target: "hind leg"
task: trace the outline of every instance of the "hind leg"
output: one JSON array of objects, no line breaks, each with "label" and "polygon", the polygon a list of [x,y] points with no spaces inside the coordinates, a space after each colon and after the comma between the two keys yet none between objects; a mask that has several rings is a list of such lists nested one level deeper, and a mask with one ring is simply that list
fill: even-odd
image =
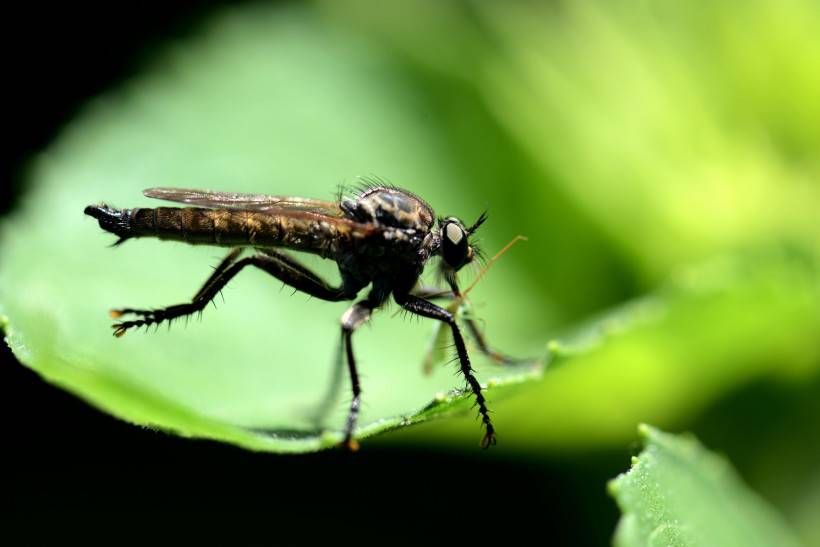
[{"label": "hind leg", "polygon": [[330,301],[351,300],[359,290],[344,283],[338,287],[333,287],[293,259],[274,251],[268,251],[237,260],[241,249],[235,249],[224,259],[190,302],[152,310],[127,308],[112,310],[111,314],[115,319],[129,314],[140,316],[140,318],[116,323],[112,326],[116,337],[124,335],[129,329],[159,324],[200,312],[207,306],[226,284],[246,266],[255,266],[295,289],[320,299]]}]

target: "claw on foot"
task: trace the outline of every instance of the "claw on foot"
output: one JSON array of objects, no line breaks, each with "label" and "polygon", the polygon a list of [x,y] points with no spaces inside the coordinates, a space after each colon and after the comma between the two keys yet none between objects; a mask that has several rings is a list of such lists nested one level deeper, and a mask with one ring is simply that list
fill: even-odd
[{"label": "claw on foot", "polygon": [[339,445],[340,448],[347,450],[351,452],[357,452],[360,447],[359,443],[355,439],[349,438],[344,439]]},{"label": "claw on foot", "polygon": [[116,337],[122,337],[127,331],[127,326],[117,323],[119,324],[115,324],[111,325],[111,328],[114,329],[113,335]]}]

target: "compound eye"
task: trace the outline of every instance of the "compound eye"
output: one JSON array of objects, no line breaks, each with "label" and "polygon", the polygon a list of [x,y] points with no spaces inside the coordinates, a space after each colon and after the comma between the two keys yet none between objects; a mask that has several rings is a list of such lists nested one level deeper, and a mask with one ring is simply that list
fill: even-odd
[{"label": "compound eye", "polygon": [[464,229],[457,222],[448,222],[443,226],[442,235],[442,252],[444,260],[450,267],[457,269],[464,265],[468,258],[469,250],[467,239],[467,235]]},{"label": "compound eye", "polygon": [[460,228],[457,224],[453,223],[448,223],[445,229],[445,235],[446,237],[452,245],[458,245],[465,236],[464,230]]}]

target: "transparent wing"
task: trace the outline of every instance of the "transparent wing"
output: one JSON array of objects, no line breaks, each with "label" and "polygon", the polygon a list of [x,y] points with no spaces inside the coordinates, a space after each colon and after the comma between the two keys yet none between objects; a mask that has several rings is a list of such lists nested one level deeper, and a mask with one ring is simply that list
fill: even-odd
[{"label": "transparent wing", "polygon": [[172,188],[149,188],[142,193],[147,197],[207,208],[223,208],[260,211],[300,211],[340,218],[344,216],[338,204],[334,202],[297,197],[213,191],[207,190]]}]

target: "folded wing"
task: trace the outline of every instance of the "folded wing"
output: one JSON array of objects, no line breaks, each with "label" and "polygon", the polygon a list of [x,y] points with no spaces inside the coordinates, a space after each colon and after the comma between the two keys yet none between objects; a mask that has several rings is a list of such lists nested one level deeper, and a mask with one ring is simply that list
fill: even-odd
[{"label": "folded wing", "polygon": [[187,204],[193,206],[216,209],[223,208],[263,212],[282,212],[286,211],[312,213],[335,218],[343,218],[344,214],[338,204],[334,202],[299,197],[215,191],[194,189],[170,188],[150,188],[143,191],[146,197]]}]

